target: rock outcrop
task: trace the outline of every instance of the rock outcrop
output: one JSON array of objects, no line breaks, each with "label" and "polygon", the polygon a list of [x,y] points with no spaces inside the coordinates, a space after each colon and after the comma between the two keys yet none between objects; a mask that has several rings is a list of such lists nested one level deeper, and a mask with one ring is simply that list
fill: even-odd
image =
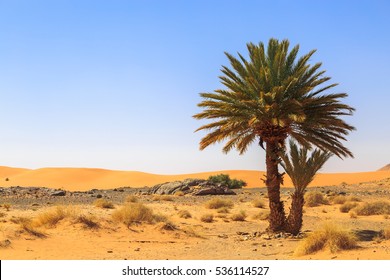
[{"label": "rock outcrop", "polygon": [[177,181],[164,183],[156,185],[152,187],[148,190],[148,194],[164,194],[169,195],[174,194],[179,191],[185,194],[189,194],[197,196],[208,195],[235,195],[236,193],[227,187],[220,184],[214,184],[208,180],[198,179],[187,179],[183,181]]}]

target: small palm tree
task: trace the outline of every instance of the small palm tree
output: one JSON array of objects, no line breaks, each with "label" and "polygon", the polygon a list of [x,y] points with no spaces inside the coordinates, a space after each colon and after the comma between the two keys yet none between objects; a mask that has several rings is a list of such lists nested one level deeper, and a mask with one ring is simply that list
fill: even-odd
[{"label": "small palm tree", "polygon": [[277,231],[284,230],[286,219],[283,203],[280,199],[280,186],[283,181],[283,176],[279,172],[280,154],[284,152],[285,141],[289,135],[305,147],[316,146],[323,150],[328,150],[340,157],[352,156],[352,153],[340,142],[355,128],[345,122],[341,117],[353,114],[353,108],[340,101],[348,95],[344,93],[324,93],[337,85],[335,84],[325,84],[331,78],[324,76],[325,71],[320,71],[321,63],[311,65],[307,63],[315,51],[311,51],[307,54],[297,59],[299,48],[298,44],[289,51],[289,44],[288,40],[279,41],[271,38],[266,49],[263,43],[256,45],[251,43],[247,44],[249,55],[249,61],[240,54],[238,59],[226,52],[232,68],[223,66],[220,79],[225,88],[216,90],[211,93],[200,93],[204,100],[198,104],[204,111],[193,116],[197,119],[208,119],[213,121],[202,126],[198,130],[206,130],[210,132],[199,141],[201,150],[212,144],[227,140],[222,150],[226,153],[233,149],[237,149],[242,154],[247,150],[250,144],[258,142],[263,149],[265,143],[266,163],[266,177],[265,181],[268,192],[270,212],[269,222],[271,231]]},{"label": "small palm tree", "polygon": [[330,152],[324,152],[316,148],[311,154],[308,154],[308,148],[304,147],[298,148],[298,145],[292,141],[290,141],[290,151],[288,156],[286,153],[281,155],[282,160],[281,164],[284,169],[291,179],[295,189],[292,195],[292,199],[290,211],[287,219],[285,231],[297,235],[301,230],[303,219],[302,220],[303,215],[304,195],[307,187],[313,180],[316,174],[322,167],[325,163],[332,155]]}]

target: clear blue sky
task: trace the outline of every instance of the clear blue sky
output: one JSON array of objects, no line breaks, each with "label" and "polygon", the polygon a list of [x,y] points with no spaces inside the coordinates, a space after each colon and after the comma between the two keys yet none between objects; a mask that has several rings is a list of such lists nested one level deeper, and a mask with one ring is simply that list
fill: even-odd
[{"label": "clear blue sky", "polygon": [[356,158],[343,160],[332,158],[322,171],[328,172],[371,171],[390,162],[390,89],[390,6],[389,1],[143,1],[81,1],[0,0],[0,165],[31,168],[51,166],[92,167],[171,174],[177,173],[229,169],[244,169],[265,170],[264,152],[254,145],[243,157],[234,152],[226,155],[221,152],[222,145],[216,145],[200,152],[197,146],[204,132],[193,133],[203,123],[191,117],[200,110],[196,105],[200,100],[199,93],[221,88],[219,80],[221,65],[229,65],[223,51],[246,54],[246,42],[267,42],[271,37],[290,40],[291,45],[301,44],[301,55],[312,49],[318,49],[311,62],[323,62],[323,67],[337,84],[336,92],[346,92],[350,95],[346,102],[358,110],[348,121],[358,129],[348,137],[347,145],[353,152]]}]

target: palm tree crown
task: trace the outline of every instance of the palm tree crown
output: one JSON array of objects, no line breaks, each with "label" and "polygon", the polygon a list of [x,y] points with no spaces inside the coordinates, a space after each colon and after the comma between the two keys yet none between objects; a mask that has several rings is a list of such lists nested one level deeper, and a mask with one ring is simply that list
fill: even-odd
[{"label": "palm tree crown", "polygon": [[213,119],[211,123],[202,126],[197,130],[211,130],[200,142],[200,148],[204,149],[211,144],[227,140],[222,150],[227,153],[234,148],[243,153],[247,150],[248,146],[255,141],[284,145],[285,140],[289,135],[302,145],[308,147],[312,144],[323,150],[328,150],[340,157],[353,155],[341,142],[354,127],[350,126],[340,117],[353,114],[354,108],[339,102],[348,95],[344,93],[334,93],[326,94],[326,92],[338,84],[325,84],[331,78],[324,76],[325,71],[320,71],[321,63],[311,65],[307,63],[316,50],[311,51],[297,60],[299,45],[295,46],[289,52],[289,44],[288,40],[279,41],[271,38],[266,51],[263,43],[256,45],[248,43],[249,61],[239,54],[239,60],[226,52],[232,68],[223,66],[221,70],[223,74],[220,78],[221,82],[227,89],[217,89],[212,93],[203,93],[199,94],[205,99],[197,105],[204,108],[203,112],[193,115],[197,119]]}]

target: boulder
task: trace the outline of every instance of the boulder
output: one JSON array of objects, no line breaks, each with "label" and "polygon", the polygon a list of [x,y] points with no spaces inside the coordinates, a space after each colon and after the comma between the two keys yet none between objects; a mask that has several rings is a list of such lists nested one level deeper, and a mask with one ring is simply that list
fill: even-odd
[{"label": "boulder", "polygon": [[60,190],[56,190],[58,191],[53,191],[51,194],[51,196],[65,196],[66,195],[66,191]]}]

